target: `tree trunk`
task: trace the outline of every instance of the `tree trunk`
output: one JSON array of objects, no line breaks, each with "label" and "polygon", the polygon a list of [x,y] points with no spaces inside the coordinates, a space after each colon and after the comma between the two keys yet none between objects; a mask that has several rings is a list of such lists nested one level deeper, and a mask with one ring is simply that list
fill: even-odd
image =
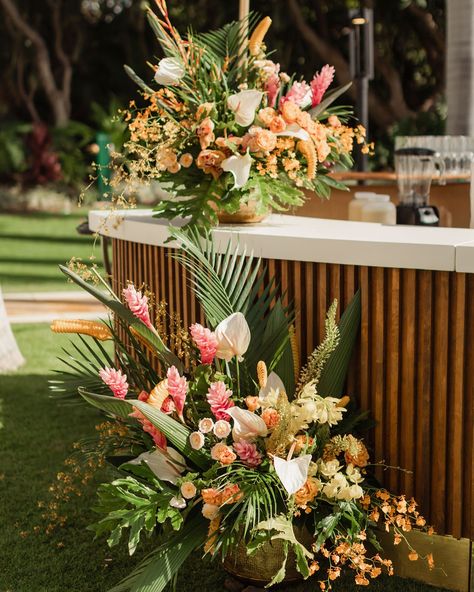
[{"label": "tree trunk", "polygon": [[470,0],[450,0],[446,2],[447,12],[447,63],[446,78],[448,111],[447,124],[447,133],[451,135],[474,135],[474,108],[473,104],[474,96],[474,3]]}]

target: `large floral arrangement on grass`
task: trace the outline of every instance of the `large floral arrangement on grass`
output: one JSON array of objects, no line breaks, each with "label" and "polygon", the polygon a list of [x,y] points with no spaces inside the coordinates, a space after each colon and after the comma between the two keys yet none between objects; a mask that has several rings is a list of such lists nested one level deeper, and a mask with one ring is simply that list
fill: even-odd
[{"label": "large floral arrangement on grass", "polygon": [[[259,261],[228,250],[218,255],[208,239],[204,241],[197,232],[174,230],[172,235],[182,243],[176,255],[191,275],[194,288],[206,315],[206,324],[193,323],[189,329],[176,325],[167,341],[175,343],[173,350],[165,343],[164,328],[152,324],[149,298],[130,283],[116,296],[104,281],[105,292],[66,268],[65,273],[115,312],[115,324],[86,321],[56,321],[53,330],[80,334],[84,349],[78,348],[68,359],[69,368],[54,386],[61,391],[78,389],[84,399],[109,414],[107,428],[100,438],[97,452],[106,456],[117,472],[117,479],[99,487],[99,522],[93,527],[98,536],[107,532],[109,545],[115,545],[128,530],[128,548],[132,554],[143,536],[156,537],[156,550],[116,590],[161,592],[193,549],[200,549],[206,558],[230,558],[241,545],[252,555],[267,541],[279,541],[284,551],[284,561],[272,576],[272,584],[283,581],[287,562],[293,562],[303,578],[315,577],[321,589],[328,589],[344,568],[354,570],[356,584],[366,585],[384,570],[392,573],[391,561],[385,558],[376,537],[379,525],[393,533],[395,545],[413,528],[426,527],[414,501],[395,496],[377,486],[370,476],[368,448],[352,431],[358,415],[347,409],[350,397],[340,395],[360,319],[360,301],[357,294],[336,324],[336,302],[328,310],[325,338],[301,369],[294,343],[294,312],[283,306],[274,283],[264,286]],[[113,339],[116,359],[112,360],[101,340]],[[89,345],[84,335],[92,335],[96,346]]]},{"label": "large floral arrangement on grass", "polygon": [[152,88],[127,67],[128,72],[144,91],[145,107],[138,108],[134,100],[124,118],[128,121],[131,138],[126,146],[127,158],[120,167],[116,180],[158,180],[173,196],[163,200],[156,209],[158,215],[169,218],[190,216],[192,222],[216,223],[216,210],[234,213],[243,204],[253,204],[258,214],[269,209],[282,210],[303,204],[305,188],[327,199],[331,187],[345,188],[328,174],[335,165],[351,167],[353,142],[363,143],[365,132],[362,126],[350,127],[346,124],[351,112],[345,107],[329,107],[349,86],[327,93],[335,74],[333,66],[325,65],[309,83],[280,71],[280,65],[269,59],[263,39],[271,23],[269,16],[258,22],[254,15],[244,22],[233,22],[216,31],[200,34],[191,31],[183,38],[170,22],[165,0],[155,0],[162,18],[149,11],[149,20],[165,55],[155,68],[154,79],[159,88]]}]

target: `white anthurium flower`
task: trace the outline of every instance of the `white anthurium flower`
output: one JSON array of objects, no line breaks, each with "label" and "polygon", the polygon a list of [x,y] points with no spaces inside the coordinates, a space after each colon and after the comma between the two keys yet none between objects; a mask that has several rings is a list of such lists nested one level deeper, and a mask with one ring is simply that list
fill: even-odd
[{"label": "white anthurium flower", "polygon": [[289,495],[296,493],[305,483],[308,476],[308,472],[311,460],[311,455],[305,455],[289,460],[289,461],[276,456],[273,458],[275,470],[279,478]]},{"label": "white anthurium flower", "polygon": [[291,123],[293,124],[288,125],[285,130],[276,134],[276,136],[284,136],[293,137],[302,140],[306,141],[310,139],[309,133],[296,123]]},{"label": "white anthurium flower", "polygon": [[265,387],[261,388],[258,395],[260,405],[264,408],[269,407],[273,407],[276,405],[279,393],[282,392],[286,392],[285,387],[281,379],[275,372],[271,372],[268,377]]},{"label": "white anthurium flower", "polygon": [[237,124],[243,127],[247,127],[251,125],[255,118],[256,111],[262,100],[263,92],[252,90],[244,90],[228,97],[227,105],[235,114],[235,120]]},{"label": "white anthurium flower", "polygon": [[241,189],[247,182],[250,175],[251,165],[253,160],[248,152],[248,150],[244,156],[235,154],[222,161],[221,166],[222,169],[227,172],[231,172],[234,178],[234,185],[232,189]]},{"label": "white anthurium flower", "polygon": [[246,440],[247,441],[252,440],[258,437],[265,437],[268,431],[265,423],[261,417],[250,411],[242,409],[238,407],[233,407],[226,409],[226,413],[232,417],[234,423],[233,426],[232,434],[234,441]]},{"label": "white anthurium flower", "polygon": [[170,57],[162,59],[159,63],[157,71],[155,73],[154,79],[159,84],[165,86],[176,84],[183,78],[185,71],[181,63],[177,59]]},{"label": "white anthurium flower", "polygon": [[153,473],[161,480],[176,484],[182,473],[186,467],[185,459],[181,454],[168,446],[166,452],[158,448],[151,452],[145,452],[141,454],[135,459],[129,462],[132,464],[140,464],[144,461]]},{"label": "white anthurium flower", "polygon": [[216,354],[217,358],[226,360],[228,362],[236,355],[241,362],[249,346],[251,337],[250,330],[244,315],[238,311],[225,319],[215,328],[215,335],[218,342]]}]

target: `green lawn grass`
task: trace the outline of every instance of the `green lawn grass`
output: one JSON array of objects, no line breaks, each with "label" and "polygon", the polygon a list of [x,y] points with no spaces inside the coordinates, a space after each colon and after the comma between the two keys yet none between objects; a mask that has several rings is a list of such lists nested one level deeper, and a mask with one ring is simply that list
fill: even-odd
[{"label": "green lawn grass", "polygon": [[100,260],[100,244],[94,245],[93,237],[78,236],[76,226],[86,219],[87,211],[67,215],[38,213],[16,215],[0,214],[0,285],[5,292],[20,291],[50,291],[74,289],[74,284],[67,283],[58,269],[58,264],[63,264],[73,257],[79,257],[86,261],[93,254]]},{"label": "green lawn grass", "polygon": [[[94,502],[95,492],[92,484],[82,487],[81,497],[73,498],[63,509],[69,517],[64,527],[56,529],[49,536],[44,532],[48,522],[42,519],[38,501],[48,500],[48,488],[55,480],[56,474],[63,469],[63,460],[71,454],[73,442],[94,434],[94,426],[102,420],[97,411],[84,405],[69,406],[49,397],[47,382],[51,375],[51,369],[59,366],[55,359],[69,339],[66,335],[52,335],[46,325],[24,325],[15,327],[16,337],[27,363],[18,373],[0,378],[0,592],[105,592],[127,574],[144,554],[143,549],[130,559],[127,554],[125,545],[109,550],[104,539],[94,541],[86,526],[95,520],[90,508]],[[186,563],[177,584],[177,592],[219,592],[224,590],[225,574],[217,563],[211,564],[195,556]],[[379,592],[435,592],[435,588],[393,577],[376,580],[370,589]],[[304,592],[318,590],[317,582],[310,582],[291,588],[280,587],[280,591]],[[347,592],[361,589],[353,584],[350,577],[336,583],[335,592]],[[34,526],[41,527],[35,532]]]}]

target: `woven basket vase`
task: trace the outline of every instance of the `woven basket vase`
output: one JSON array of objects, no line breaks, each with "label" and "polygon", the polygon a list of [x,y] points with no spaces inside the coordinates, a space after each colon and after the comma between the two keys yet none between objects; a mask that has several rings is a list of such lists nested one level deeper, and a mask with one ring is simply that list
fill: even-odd
[{"label": "woven basket vase", "polygon": [[[251,555],[247,555],[246,544],[242,538],[232,551],[229,552],[224,561],[224,569],[232,575],[241,580],[258,585],[265,585],[269,583],[281,567],[285,558],[283,541],[279,540],[269,541],[263,544],[256,552]],[[295,554],[291,548],[290,548],[286,565],[286,573],[284,582],[295,582],[302,579],[301,574],[297,571]],[[298,539],[309,548],[311,541],[310,533],[305,529],[294,530]]]},{"label": "woven basket vase", "polygon": [[241,205],[235,213],[228,213],[224,211],[217,210],[217,216],[220,223],[225,224],[248,224],[261,222],[267,217],[268,213],[258,214],[256,212],[256,202],[250,201],[247,203]]}]

